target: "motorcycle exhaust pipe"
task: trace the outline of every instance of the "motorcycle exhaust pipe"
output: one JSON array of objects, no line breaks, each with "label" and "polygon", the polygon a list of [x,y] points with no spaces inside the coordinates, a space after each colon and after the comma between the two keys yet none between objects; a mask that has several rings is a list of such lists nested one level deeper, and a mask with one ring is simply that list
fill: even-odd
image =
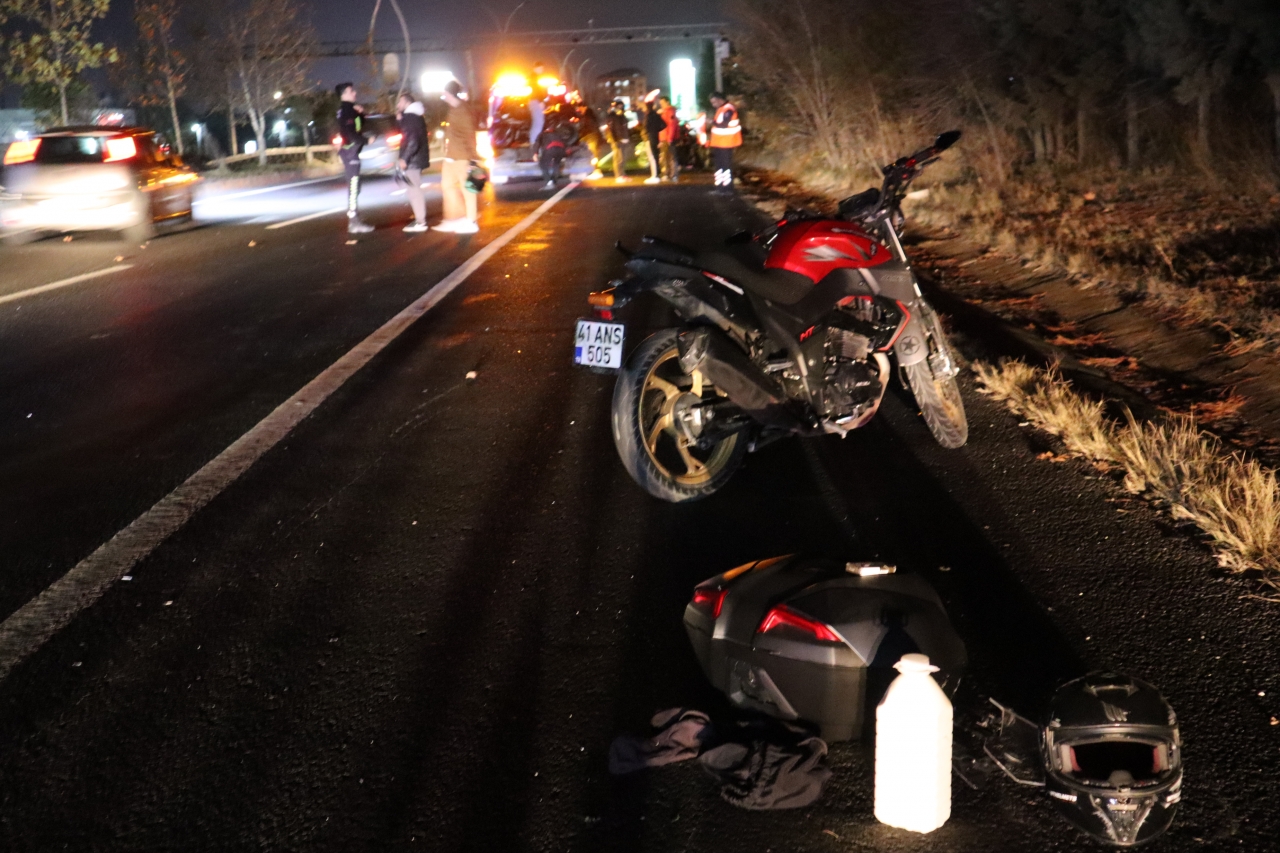
[{"label": "motorcycle exhaust pipe", "polygon": [[712,327],[700,327],[679,332],[677,340],[681,368],[686,374],[698,370],[733,402],[754,419],[763,424],[790,430],[802,430],[805,426],[792,412],[787,397],[777,382],[752,363],[746,354],[721,331]]}]

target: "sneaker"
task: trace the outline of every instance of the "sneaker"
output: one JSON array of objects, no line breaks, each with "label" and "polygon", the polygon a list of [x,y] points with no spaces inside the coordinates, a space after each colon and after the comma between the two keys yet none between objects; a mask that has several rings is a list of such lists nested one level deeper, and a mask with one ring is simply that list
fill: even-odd
[{"label": "sneaker", "polygon": [[480,230],[477,223],[465,219],[452,229],[454,233],[463,234],[472,234],[476,233]]},{"label": "sneaker", "polygon": [[604,177],[603,173],[598,169],[597,169],[587,176],[586,180],[598,180]]},{"label": "sneaker", "polygon": [[625,176],[615,177],[615,182],[619,184],[629,183],[631,179]]},{"label": "sneaker", "polygon": [[429,226],[425,223],[413,222],[403,228],[403,231],[407,233],[422,233],[429,230]]},{"label": "sneaker", "polygon": [[456,231],[458,224],[466,220],[458,219],[454,219],[450,220],[443,220],[433,228],[439,232],[446,232],[451,233]]},{"label": "sneaker", "polygon": [[374,231],[374,227],[364,222],[356,216],[349,219],[348,228],[348,233],[357,234],[369,233]]},{"label": "sneaker", "polygon": [[542,188],[548,190],[556,188],[556,181],[548,181]]},{"label": "sneaker", "polygon": [[644,184],[657,184],[661,182],[661,178],[654,176],[649,178],[645,179]]}]

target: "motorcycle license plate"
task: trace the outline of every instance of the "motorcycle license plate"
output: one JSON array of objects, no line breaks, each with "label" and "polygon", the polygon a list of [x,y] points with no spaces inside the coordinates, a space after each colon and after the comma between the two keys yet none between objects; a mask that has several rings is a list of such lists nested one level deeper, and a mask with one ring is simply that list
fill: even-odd
[{"label": "motorcycle license plate", "polygon": [[585,320],[578,320],[576,329],[574,349],[574,363],[592,368],[618,369],[622,368],[622,359],[625,330],[625,324]]}]

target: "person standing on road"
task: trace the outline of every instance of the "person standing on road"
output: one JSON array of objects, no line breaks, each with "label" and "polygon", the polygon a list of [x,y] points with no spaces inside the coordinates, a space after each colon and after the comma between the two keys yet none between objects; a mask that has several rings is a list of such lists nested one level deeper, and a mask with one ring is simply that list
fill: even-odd
[{"label": "person standing on road", "polygon": [[414,215],[414,222],[402,229],[409,233],[420,233],[429,230],[426,220],[425,197],[421,186],[423,170],[429,166],[429,149],[424,114],[424,105],[406,93],[399,96],[397,103],[397,118],[401,139],[397,164],[407,181],[406,193]]},{"label": "person standing on road", "polygon": [[645,108],[643,127],[648,149],[651,175],[644,183],[654,184],[660,182],[660,152],[661,136],[665,128],[665,122],[660,113],[656,100],[647,100],[645,104]]},{"label": "person standing on road", "polygon": [[713,166],[715,170],[714,183],[719,190],[731,190],[733,185],[733,153],[743,142],[740,120],[737,109],[733,104],[729,103],[721,92],[713,92],[710,98],[715,114],[711,125],[709,145],[712,150]]},{"label": "person standing on road", "polygon": [[624,183],[629,181],[625,174],[626,162],[631,141],[630,128],[624,102],[620,99],[615,99],[611,102],[606,118],[606,128],[612,151],[613,167],[616,183]]},{"label": "person standing on road", "polygon": [[588,176],[589,181],[603,178],[603,174],[599,167],[602,148],[601,128],[597,114],[589,105],[582,101],[581,96],[576,96],[574,103],[579,119],[579,138],[591,152],[593,171]]},{"label": "person standing on road", "polygon": [[436,230],[464,234],[476,233],[478,229],[477,194],[466,190],[466,183],[469,172],[480,160],[476,143],[476,125],[468,104],[463,98],[461,83],[452,79],[446,86],[442,98],[449,106],[441,175],[444,215],[443,221],[436,226]]},{"label": "person standing on road", "polygon": [[348,184],[348,233],[354,234],[369,233],[375,229],[361,220],[358,211],[358,198],[360,186],[360,152],[368,141],[363,133],[363,107],[356,102],[357,94],[354,84],[345,81],[334,88],[340,100],[337,118],[341,142],[338,154],[343,165]]},{"label": "person standing on road", "polygon": [[680,130],[676,111],[668,98],[662,96],[659,100],[660,114],[665,124],[660,136],[660,149],[662,169],[668,181],[677,182],[678,176],[676,165],[676,148],[679,138]]},{"label": "person standing on road", "polygon": [[545,183],[544,189],[554,189],[562,173],[563,165],[567,152],[567,145],[565,139],[568,129],[560,116],[556,115],[548,122],[539,139],[539,163]]}]

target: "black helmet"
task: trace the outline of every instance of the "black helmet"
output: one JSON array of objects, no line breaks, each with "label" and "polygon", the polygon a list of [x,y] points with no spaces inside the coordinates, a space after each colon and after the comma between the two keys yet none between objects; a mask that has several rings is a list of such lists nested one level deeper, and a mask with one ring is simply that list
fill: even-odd
[{"label": "black helmet", "polygon": [[1046,790],[1061,813],[1081,830],[1098,839],[1119,847],[1143,843],[1163,833],[1171,825],[1181,794],[1182,773],[1180,737],[1175,712],[1153,686],[1138,679],[1118,673],[1094,673],[1065,684],[1054,693],[1047,723],[1042,732],[1041,749],[1046,771]]}]

